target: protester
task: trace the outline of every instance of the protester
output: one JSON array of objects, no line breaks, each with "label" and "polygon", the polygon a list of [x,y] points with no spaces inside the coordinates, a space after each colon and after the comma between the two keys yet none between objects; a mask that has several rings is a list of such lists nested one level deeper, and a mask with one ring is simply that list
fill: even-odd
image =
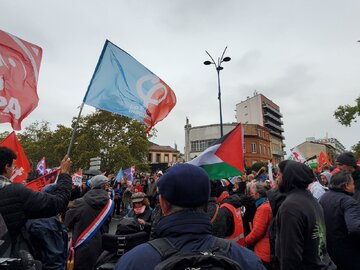
[{"label": "protester", "polygon": [[332,176],[329,187],[330,191],[323,195],[320,201],[321,206],[323,207],[326,225],[327,247],[329,254],[336,265],[338,270],[359,270],[360,268],[360,205],[352,196],[355,190],[354,181],[349,171],[343,170]]},{"label": "protester", "polygon": [[[86,193],[83,197],[75,201],[73,208],[67,211],[64,223],[72,232],[72,238],[70,244],[70,253],[68,263],[68,268],[73,266],[75,270],[86,269],[93,269],[96,263],[96,261],[102,251],[101,245],[102,243],[102,234],[107,233],[109,229],[110,215],[112,213],[113,203],[110,199],[107,190],[109,188],[110,180],[103,175],[98,175],[91,178],[91,190]],[[83,236],[83,232],[92,230],[92,234]],[[103,212],[103,216],[99,214]],[[93,223],[96,219],[97,223]],[[81,242],[84,238],[85,240]]]},{"label": "protester", "polygon": [[355,188],[354,197],[360,204],[360,168],[357,164],[357,160],[352,152],[345,152],[341,154],[336,158],[336,165],[339,170],[349,170],[352,174],[352,176],[354,180]]},{"label": "protester", "polygon": [[132,203],[132,207],[128,214],[127,213],[127,217],[132,218],[133,218],[142,226],[144,230],[150,234],[151,226],[151,219],[152,209],[151,211],[149,200],[147,199],[145,194],[141,192],[137,192],[133,194],[132,193],[131,199]]},{"label": "protester", "polygon": [[256,200],[255,202],[257,209],[254,218],[251,232],[246,236],[245,241],[246,244],[254,248],[254,251],[263,262],[264,266],[269,270],[271,269],[270,258],[270,249],[269,232],[269,228],[271,221],[272,217],[272,213],[270,205],[266,193],[269,189],[268,184],[260,182],[255,183],[251,192],[252,197]]},{"label": "protester", "polygon": [[147,189],[146,194],[148,199],[149,199],[151,207],[154,208],[155,206],[156,194],[157,192],[156,185],[154,177],[150,177],[147,185]]},{"label": "protester", "polygon": [[[210,182],[207,175],[203,169],[189,164],[178,164],[169,168],[157,183],[159,191],[161,208],[164,216],[159,222],[156,228],[156,232],[159,237],[166,237],[177,250],[186,251],[205,251],[210,249],[215,239],[211,232],[211,226],[210,219],[206,211],[208,201],[210,193]],[[151,243],[141,244],[123,255],[119,260],[115,269],[152,269],[162,261],[160,253],[154,248]],[[229,250],[226,256],[235,261],[240,265],[241,269],[264,269],[261,262],[254,253],[241,246],[234,243],[224,242],[229,246]]]},{"label": "protester", "polygon": [[317,201],[307,189],[308,185],[314,180],[314,175],[311,169],[306,165],[296,161],[286,160],[279,164],[280,171],[278,179],[279,192],[286,193],[286,197],[281,205],[276,217],[276,236],[275,243],[276,265],[281,270],[304,269],[337,269],[327,253],[326,246],[326,241],[325,222],[323,212],[321,207]]},{"label": "protester", "polygon": [[[68,233],[64,224],[55,216],[54,217],[35,219],[29,219],[25,224],[27,236],[32,248],[34,258],[42,262],[42,270],[63,270],[66,268],[66,264],[68,244]],[[51,184],[44,187],[41,192],[51,193],[55,191],[56,184]]]},{"label": "protester", "polygon": [[122,200],[123,190],[121,186],[121,183],[115,181],[114,186],[113,184],[114,198],[114,207],[113,214],[115,214],[120,215],[121,205]]},{"label": "protester", "polygon": [[71,160],[66,155],[60,163],[60,172],[56,186],[52,194],[38,192],[28,188],[21,183],[12,183],[10,180],[14,168],[13,163],[17,156],[12,150],[6,147],[0,147],[0,212],[8,228],[11,239],[11,254],[16,257],[19,250],[19,246],[24,240],[21,230],[25,223],[29,219],[51,217],[65,211],[69,202],[71,190],[71,177],[68,173],[71,165]]}]

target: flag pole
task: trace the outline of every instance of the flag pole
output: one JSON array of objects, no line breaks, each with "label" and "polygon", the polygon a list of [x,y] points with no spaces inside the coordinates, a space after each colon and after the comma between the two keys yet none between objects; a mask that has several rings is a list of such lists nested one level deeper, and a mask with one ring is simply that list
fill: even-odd
[{"label": "flag pole", "polygon": [[70,154],[74,141],[75,135],[79,122],[82,111],[85,103],[83,102],[80,107],[80,110],[75,124],[74,128],[72,132],[70,143],[68,147],[67,154],[69,157],[70,155]]}]

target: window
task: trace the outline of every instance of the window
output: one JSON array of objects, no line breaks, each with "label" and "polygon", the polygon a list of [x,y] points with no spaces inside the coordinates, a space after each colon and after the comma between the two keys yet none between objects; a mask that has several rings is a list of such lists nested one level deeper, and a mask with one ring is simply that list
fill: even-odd
[{"label": "window", "polygon": [[264,144],[264,155],[266,155],[266,146]]},{"label": "window", "polygon": [[256,143],[251,143],[251,149],[252,153],[256,153]]},{"label": "window", "polygon": [[262,154],[262,146],[260,142],[259,147],[259,154]]},{"label": "window", "polygon": [[173,155],[173,158],[172,162],[175,163],[177,162],[177,159],[176,155]]},{"label": "window", "polygon": [[207,148],[212,145],[212,143],[217,139],[210,139],[208,140],[204,140],[192,141],[191,144],[191,152],[201,152],[205,150]]},{"label": "window", "polygon": [[161,162],[161,154],[156,154],[156,162],[159,163]]},{"label": "window", "polygon": [[243,143],[243,153],[246,153],[246,145],[247,144]]},{"label": "window", "polygon": [[164,156],[164,161],[165,163],[169,163],[169,156],[170,155],[166,154]]},{"label": "window", "polygon": [[152,162],[152,154],[150,152],[148,156],[148,161],[151,162]]}]

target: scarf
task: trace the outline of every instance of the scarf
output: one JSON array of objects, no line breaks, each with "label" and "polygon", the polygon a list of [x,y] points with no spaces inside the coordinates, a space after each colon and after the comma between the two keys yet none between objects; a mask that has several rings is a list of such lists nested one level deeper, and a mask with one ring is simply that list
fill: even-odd
[{"label": "scarf", "polygon": [[7,177],[6,177],[2,175],[0,175],[0,189],[4,188],[6,186],[11,184],[10,178],[9,180]]},{"label": "scarf", "polygon": [[142,214],[145,210],[146,206],[144,205],[141,207],[135,208],[133,209],[136,215]]},{"label": "scarf", "polygon": [[265,197],[262,198],[260,198],[255,201],[256,208],[257,207],[258,207],[268,199]]}]

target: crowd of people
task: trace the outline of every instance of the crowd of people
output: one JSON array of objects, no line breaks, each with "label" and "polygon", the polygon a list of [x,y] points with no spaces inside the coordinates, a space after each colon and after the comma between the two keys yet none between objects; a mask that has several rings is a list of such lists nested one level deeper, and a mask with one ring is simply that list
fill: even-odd
[{"label": "crowd of people", "polygon": [[[69,173],[71,162],[66,155],[60,164],[61,172],[56,183],[45,187],[42,193],[26,188],[22,183],[11,183],[10,179],[16,154],[6,147],[0,147],[0,229],[2,219],[8,230],[0,235],[4,240],[0,250],[2,257],[22,257],[24,249],[43,265],[43,269],[65,269],[72,270],[101,268],[104,262],[111,262],[114,269],[175,269],[180,265],[194,268],[204,265],[221,266],[225,269],[269,269],[280,270],[303,269],[325,269],[360,270],[360,168],[352,152],[345,152],[337,157],[335,166],[323,166],[321,171],[311,168],[304,163],[288,160],[282,161],[272,173],[264,168],[227,179],[210,180],[204,169],[185,163],[172,166],[164,172],[158,171],[151,174],[137,173],[131,181],[125,176],[118,182],[113,176],[96,175],[79,187],[72,185]],[[122,254],[112,254],[110,261],[104,249],[103,236],[109,234],[109,222],[118,222],[115,235],[134,235],[141,232],[147,239]]]}]

